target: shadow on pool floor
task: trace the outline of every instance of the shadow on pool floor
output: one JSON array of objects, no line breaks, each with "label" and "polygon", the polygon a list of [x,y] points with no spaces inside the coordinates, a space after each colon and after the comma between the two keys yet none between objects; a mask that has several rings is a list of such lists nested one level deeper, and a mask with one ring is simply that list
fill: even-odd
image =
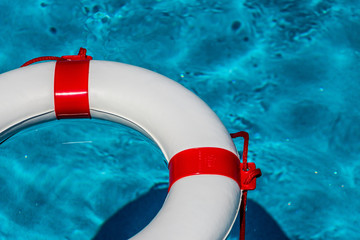
[{"label": "shadow on pool floor", "polygon": [[[135,200],[127,204],[107,220],[100,228],[92,240],[123,240],[128,239],[133,236],[142,229],[150,222],[160,209],[167,195],[167,188],[163,188],[153,187],[152,189]],[[289,240],[272,217],[258,204],[250,199],[248,199],[247,205],[246,226],[246,239],[253,240],[265,239],[268,240]],[[233,230],[231,231],[229,239],[238,239],[239,233],[239,218],[237,218]]]}]

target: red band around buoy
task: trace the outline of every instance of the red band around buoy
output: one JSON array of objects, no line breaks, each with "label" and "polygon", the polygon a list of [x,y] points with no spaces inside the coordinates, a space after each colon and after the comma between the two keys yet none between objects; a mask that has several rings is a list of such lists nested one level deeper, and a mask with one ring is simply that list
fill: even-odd
[{"label": "red band around buoy", "polygon": [[88,88],[89,60],[76,60],[74,61],[60,60],[56,62],[55,72],[54,87],[55,111],[57,119],[72,118],[91,118],[89,109]]},{"label": "red band around buoy", "polygon": [[88,89],[89,61],[93,58],[86,55],[86,49],[82,48],[81,47],[78,55],[63,56],[56,62],[54,84],[55,111],[57,119],[72,118],[91,118],[89,107]]},{"label": "red band around buoy", "polygon": [[206,148],[197,148],[185,150],[177,154],[171,159],[168,167],[169,169],[169,189],[178,180],[184,177],[195,175],[206,174],[219,175],[226,176],[233,179],[237,182],[240,188],[240,162],[238,157],[233,153],[227,150],[219,148],[214,148],[208,147]]},{"label": "red band around buoy", "polygon": [[87,50],[84,48],[80,48],[78,55],[71,55],[59,57],[49,56],[38,57],[28,61],[20,67],[25,67],[34,63],[42,61],[57,60],[55,68],[54,85],[54,94],[55,112],[57,119],[72,118],[91,118],[89,107],[88,88],[89,62],[93,57],[86,55]]}]

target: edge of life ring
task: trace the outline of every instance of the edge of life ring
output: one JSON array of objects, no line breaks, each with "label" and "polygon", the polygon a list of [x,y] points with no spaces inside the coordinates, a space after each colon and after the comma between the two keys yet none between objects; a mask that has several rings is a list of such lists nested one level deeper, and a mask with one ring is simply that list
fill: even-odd
[{"label": "edge of life ring", "polygon": [[242,193],[239,182],[239,157],[235,146],[227,130],[214,112],[197,96],[176,82],[154,72],[139,67],[115,62],[93,60],[86,58],[64,58],[57,61],[39,63],[0,74],[0,115],[0,143],[21,130],[34,125],[62,118],[95,118],[123,124],[141,132],[157,144],[163,153],[169,165],[170,175],[169,192],[160,211],[147,227],[131,238],[132,240],[149,239],[159,240],[164,239],[180,240],[189,239],[226,239],[233,225],[240,207]]}]

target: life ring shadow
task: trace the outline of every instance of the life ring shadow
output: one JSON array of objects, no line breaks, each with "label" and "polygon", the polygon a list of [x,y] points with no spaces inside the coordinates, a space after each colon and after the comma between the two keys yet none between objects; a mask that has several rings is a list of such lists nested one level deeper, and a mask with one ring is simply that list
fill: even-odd
[{"label": "life ring shadow", "polygon": [[[93,240],[124,240],[129,239],[145,227],[155,216],[162,206],[167,194],[167,187],[161,184],[153,187],[149,191],[123,207],[101,225],[100,229],[92,239]],[[289,240],[277,223],[259,204],[248,198],[247,204],[246,227],[246,239],[256,239],[279,240]],[[228,239],[238,239],[239,233],[239,217],[238,217]]]}]

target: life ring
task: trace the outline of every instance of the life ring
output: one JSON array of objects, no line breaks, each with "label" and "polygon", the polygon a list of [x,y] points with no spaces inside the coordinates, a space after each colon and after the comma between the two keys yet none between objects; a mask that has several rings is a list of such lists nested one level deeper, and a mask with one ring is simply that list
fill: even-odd
[{"label": "life ring", "polygon": [[199,239],[225,239],[229,233],[239,209],[242,191],[239,186],[239,157],[231,137],[215,113],[201,100],[191,92],[174,81],[151,71],[122,63],[91,60],[83,51],[80,55],[63,57],[56,62],[45,62],[14,70],[0,75],[0,142],[4,141],[13,134],[32,125],[63,118],[89,117],[107,120],[129,126],[141,132],[154,141],[160,148],[169,164],[170,174],[170,186],[168,195],[161,210],[149,225],[131,239],[182,240]]}]

